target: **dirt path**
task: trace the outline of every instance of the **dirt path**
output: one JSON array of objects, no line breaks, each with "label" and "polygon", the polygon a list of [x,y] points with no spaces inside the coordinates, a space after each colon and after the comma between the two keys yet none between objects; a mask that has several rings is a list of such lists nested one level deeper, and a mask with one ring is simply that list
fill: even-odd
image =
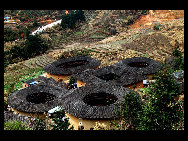
[{"label": "dirt path", "polygon": [[150,9],[149,14],[145,15],[143,15],[138,19],[133,23],[135,24],[130,25],[130,28],[137,28],[152,27],[155,23],[159,22],[158,23],[165,21],[173,20],[174,19],[183,18],[184,16],[184,10],[151,10]]}]

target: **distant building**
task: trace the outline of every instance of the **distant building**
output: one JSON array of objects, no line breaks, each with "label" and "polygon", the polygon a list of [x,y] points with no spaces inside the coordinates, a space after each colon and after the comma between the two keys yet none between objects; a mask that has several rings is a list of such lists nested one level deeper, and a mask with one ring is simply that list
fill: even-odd
[{"label": "distant building", "polygon": [[96,69],[101,63],[101,62],[97,60],[90,57],[82,56],[78,56],[74,57],[70,57],[65,59],[60,59],[56,61],[51,63],[44,67],[44,69],[47,73],[47,78],[53,77],[56,81],[63,81],[65,83],[69,83],[69,81],[72,75],[73,74],[82,72],[82,71],[90,68],[92,69]]}]

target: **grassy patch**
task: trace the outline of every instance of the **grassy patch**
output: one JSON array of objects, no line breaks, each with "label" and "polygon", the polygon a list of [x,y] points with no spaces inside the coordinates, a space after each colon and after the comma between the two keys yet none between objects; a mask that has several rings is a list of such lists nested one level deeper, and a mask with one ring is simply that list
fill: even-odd
[{"label": "grassy patch", "polygon": [[41,68],[31,68],[25,69],[27,68],[23,68],[21,69],[7,73],[4,74],[4,90],[9,94],[21,88],[21,86],[23,82],[24,81],[34,78],[35,78],[44,73],[45,71]]},{"label": "grassy patch", "polygon": [[80,49],[78,50],[66,51],[62,53],[58,59],[66,58],[70,57],[79,56],[91,56],[92,54],[91,55],[92,52],[99,53],[101,52],[97,51],[93,50],[95,49]]},{"label": "grassy patch", "polygon": [[80,31],[76,32],[75,31],[74,35],[80,35],[84,34]]}]

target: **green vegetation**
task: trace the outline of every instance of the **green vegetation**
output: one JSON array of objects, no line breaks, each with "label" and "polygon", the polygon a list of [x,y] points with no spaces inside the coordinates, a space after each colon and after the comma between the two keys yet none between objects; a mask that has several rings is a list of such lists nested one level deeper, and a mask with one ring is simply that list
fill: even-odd
[{"label": "green vegetation", "polygon": [[79,50],[74,50],[66,52],[63,52],[62,56],[61,54],[59,58],[60,59],[69,57],[78,56],[91,56],[92,51],[93,52],[97,52],[97,51],[90,49],[83,49]]},{"label": "green vegetation", "polygon": [[53,115],[52,122],[53,120],[53,124],[49,125],[52,127],[52,130],[73,130],[74,127],[72,125],[70,128],[69,118],[66,117],[65,114],[64,110],[59,110],[61,111],[56,111]]},{"label": "green vegetation", "polygon": [[24,123],[20,121],[15,120],[13,121],[4,122],[4,130],[31,130],[31,128],[29,127]]},{"label": "green vegetation", "polygon": [[75,31],[74,35],[80,35],[84,34],[80,31],[76,32]]},{"label": "green vegetation", "polygon": [[156,82],[151,85],[148,89],[147,95],[143,106],[142,107],[142,112],[143,110],[141,124],[143,129],[146,130],[174,130],[178,129],[180,122],[184,120],[184,113],[182,107],[183,103],[178,101],[173,100],[177,95],[179,90],[179,86],[177,85],[175,81],[172,77],[170,72],[164,69],[164,70],[159,71],[157,75],[155,76]]},{"label": "green vegetation", "polygon": [[140,102],[139,97],[138,97],[133,93],[129,93],[129,94],[125,96],[125,100],[124,101],[121,105],[120,110],[118,110],[117,115],[119,115],[119,121],[111,121],[111,129],[122,130],[173,130],[177,130],[180,128],[180,124],[184,122],[184,118],[183,101],[176,101],[175,98],[178,95],[179,87],[174,79],[171,75],[171,71],[165,70],[167,69],[163,69],[157,73],[155,77],[156,82],[151,84],[151,86],[141,91],[144,93],[144,100]]},{"label": "green vegetation", "polygon": [[[27,39],[24,45],[23,46],[19,46],[17,45],[13,46],[10,50],[4,52],[4,66],[5,68],[10,64],[16,63],[21,60],[25,60],[30,58],[33,57],[34,57],[43,53],[48,50],[49,46],[37,35],[33,36],[34,35],[29,35],[25,38]],[[28,34],[27,31],[26,34]]]},{"label": "green vegetation", "polygon": [[85,19],[84,12],[81,10],[76,10],[70,13],[71,14],[63,15],[62,18],[61,24],[62,28],[71,28],[71,29],[75,28],[76,22],[81,21],[85,21]]},{"label": "green vegetation", "polygon": [[24,71],[21,69],[18,70],[18,72],[14,72],[13,76],[7,75],[4,76],[4,90],[9,94],[15,91],[16,91],[21,88],[22,84],[24,81],[36,78],[40,75],[44,73],[44,70],[42,68],[38,68],[34,69],[30,68],[28,69],[24,69]]},{"label": "green vegetation", "polygon": [[139,128],[139,124],[141,121],[140,117],[142,108],[142,103],[140,97],[133,92],[129,92],[131,93],[126,94],[124,98],[124,102],[122,103],[121,104],[120,109],[116,111],[117,113],[117,117],[121,120],[117,121],[119,120],[114,121],[110,121],[110,127],[111,129],[126,130],[134,130]]},{"label": "green vegetation", "polygon": [[172,53],[172,56],[168,58],[166,58],[165,63],[164,65],[170,70],[173,72],[181,70],[184,70],[184,56],[182,52],[181,52],[179,47],[179,43],[176,41],[174,49]]},{"label": "green vegetation", "polygon": [[27,57],[27,59],[43,53],[48,49],[48,45],[37,35],[33,36],[34,35],[29,35],[31,36],[27,37],[27,40],[25,44],[25,48],[23,49],[24,53],[23,55],[26,60]]},{"label": "green vegetation", "polygon": [[45,119],[44,119],[40,117],[36,118],[35,118],[34,122],[33,125],[34,123],[33,130],[46,130],[47,128]]},{"label": "green vegetation", "polygon": [[159,23],[157,23],[153,26],[154,30],[159,30],[161,26],[162,27],[163,26]]},{"label": "green vegetation", "polygon": [[6,42],[10,41],[14,41],[14,40],[18,39],[18,34],[11,29],[4,29],[4,41]]},{"label": "green vegetation", "polygon": [[179,70],[184,70],[184,55],[183,57],[181,50],[180,52],[179,43],[176,41],[175,49],[174,50],[172,54],[173,54],[175,63],[174,69]]},{"label": "green vegetation", "polygon": [[67,85],[68,89],[71,89],[71,85],[75,83],[76,83],[76,82],[75,78],[71,76],[71,78],[69,80],[68,87]]},{"label": "green vegetation", "polygon": [[35,18],[34,20],[33,27],[38,27],[39,25],[37,20]]}]

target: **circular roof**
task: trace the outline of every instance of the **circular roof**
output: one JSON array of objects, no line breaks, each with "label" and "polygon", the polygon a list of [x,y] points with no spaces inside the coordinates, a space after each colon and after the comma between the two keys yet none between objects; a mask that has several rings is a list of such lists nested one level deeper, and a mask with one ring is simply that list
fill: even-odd
[{"label": "circular roof", "polygon": [[7,99],[7,103],[13,108],[22,112],[45,112],[57,106],[58,106],[58,99],[60,95],[62,95],[66,94],[67,90],[63,89],[64,88],[57,87],[50,85],[37,84],[17,91],[9,95]]},{"label": "circular roof", "polygon": [[81,72],[84,70],[89,69],[93,69],[99,66],[102,63],[98,60],[94,59],[90,57],[84,56],[75,56],[77,57],[72,57],[64,59],[60,59],[44,67],[44,70],[49,73],[56,75],[69,75]]},{"label": "circular roof", "polygon": [[[102,119],[111,118],[115,117],[115,110],[120,108],[120,104],[123,100],[124,102],[124,97],[127,93],[131,92],[135,92],[139,97],[139,94],[134,91],[130,89],[119,86],[113,85],[107,83],[101,84],[86,85],[85,87],[78,88],[70,92],[68,92],[66,96],[61,95],[59,99],[60,106],[61,105],[62,105],[66,112],[70,114],[79,118],[96,119]],[[95,101],[97,102],[95,104],[94,100]]]},{"label": "circular roof", "polygon": [[94,70],[92,69],[88,69],[80,73],[74,74],[73,75],[74,78],[83,82],[89,85],[94,84],[103,83],[107,83],[122,86],[124,86],[136,83],[148,78],[144,75],[142,75],[138,73],[130,68],[119,67],[109,66],[105,66],[107,67],[102,67],[98,69]]},{"label": "circular roof", "polygon": [[155,73],[162,67],[161,63],[158,62],[149,58],[143,57],[132,57],[134,58],[129,58],[122,60],[121,60],[113,65],[114,67],[118,67],[118,69],[122,69],[122,70],[126,69],[130,70],[134,72],[136,72],[142,75],[151,74]]}]

